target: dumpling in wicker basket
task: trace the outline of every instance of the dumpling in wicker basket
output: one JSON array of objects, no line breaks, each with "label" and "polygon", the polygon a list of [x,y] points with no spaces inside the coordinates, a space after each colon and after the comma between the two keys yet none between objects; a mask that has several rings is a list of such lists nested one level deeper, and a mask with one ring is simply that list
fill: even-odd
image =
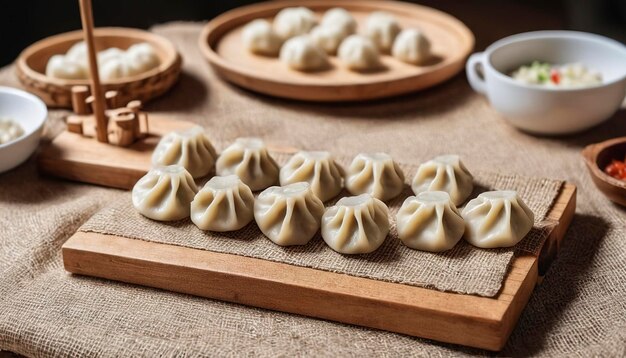
[{"label": "dumpling in wicker basket", "polygon": [[264,142],[258,138],[237,138],[235,142],[225,149],[219,157],[216,163],[216,169],[217,175],[224,176],[236,174],[252,191],[262,190],[270,186],[278,183],[279,172],[279,168],[277,164],[269,154]]},{"label": "dumpling in wicker basket", "polygon": [[404,175],[401,169],[392,159],[392,157],[385,153],[361,153],[355,157],[350,166],[347,173],[345,185],[349,192],[355,195],[367,193],[381,200],[386,201],[395,197],[401,193],[404,187]]},{"label": "dumpling in wicker basket", "polygon": [[264,190],[257,198],[254,205],[254,215],[257,224],[266,237],[275,243],[282,246],[301,245],[307,244],[319,229],[321,218],[324,212],[324,206],[321,200],[314,195],[308,183],[300,182],[280,187],[276,186]]},{"label": "dumpling in wicker basket", "polygon": [[190,216],[190,204],[198,190],[192,177],[182,165],[172,165],[153,168],[134,185],[132,192],[132,198],[133,206],[143,215],[149,218],[160,221],[168,221],[179,220]]},{"label": "dumpling in wicker basket", "polygon": [[433,252],[439,252],[448,250],[454,247],[461,238],[465,230],[465,224],[463,219],[447,193],[439,191],[427,191],[406,199],[397,214],[397,229],[398,235],[402,242],[410,248]]},{"label": "dumpling in wicker basket", "polygon": [[471,194],[473,190],[473,177],[461,161],[459,155],[442,155],[420,165],[417,172],[412,181],[412,191],[416,194],[426,191],[443,191],[449,194],[453,203],[458,206],[462,204]]},{"label": "dumpling in wicker basket", "polygon": [[353,16],[346,9],[335,7],[337,8],[332,8],[326,11],[321,19],[320,26],[327,27],[333,27],[337,28],[343,32],[346,36],[355,33],[357,29],[357,23]]},{"label": "dumpling in wicker basket", "polygon": [[298,182],[308,182],[313,193],[324,202],[337,196],[341,191],[343,187],[343,170],[335,161],[329,152],[321,151],[300,151],[293,156],[286,165],[281,168],[280,173],[280,185],[286,185]]},{"label": "dumpling in wicker basket", "polygon": [[327,209],[322,218],[321,230],[322,236],[327,245],[337,252],[345,254],[363,254],[372,252],[382,245],[389,231],[390,226],[389,219],[389,210],[384,203],[368,194],[342,198],[333,206]]},{"label": "dumpling in wicker basket", "polygon": [[466,241],[475,246],[485,248],[511,247],[521,241],[532,228],[534,223],[534,214],[521,199],[515,191],[489,191],[481,194],[466,205],[461,213],[466,223],[466,231],[464,237]]},{"label": "dumpling in wicker basket", "polygon": [[159,142],[152,156],[152,163],[156,166],[179,164],[183,166],[195,178],[203,177],[213,172],[217,155],[215,150],[211,143],[205,134],[203,128],[199,126],[195,126],[188,130],[171,132],[164,136]]},{"label": "dumpling in wicker basket", "polygon": [[194,199],[191,203],[191,219],[194,224],[203,230],[222,232],[239,230],[252,221],[253,217],[254,197],[250,188],[246,185],[235,175],[227,176],[215,176],[209,180],[201,190],[196,195]]}]

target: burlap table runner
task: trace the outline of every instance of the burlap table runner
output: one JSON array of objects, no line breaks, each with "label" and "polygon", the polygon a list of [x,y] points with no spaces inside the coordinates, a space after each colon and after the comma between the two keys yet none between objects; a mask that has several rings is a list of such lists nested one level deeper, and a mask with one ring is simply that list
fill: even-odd
[{"label": "burlap table runner", "polygon": [[[351,155],[365,149],[385,151],[402,163],[421,162],[441,153],[454,152],[462,155],[468,166],[477,172],[499,170],[526,176],[565,179],[579,186],[577,212],[557,258],[541,285],[537,287],[501,355],[590,356],[624,356],[626,352],[626,213],[603,197],[592,184],[579,154],[583,145],[626,134],[626,111],[622,111],[606,123],[583,134],[567,138],[537,138],[515,130],[502,121],[483,98],[472,91],[462,76],[428,91],[392,99],[367,103],[327,105],[290,102],[250,93],[219,81],[201,58],[196,44],[201,25],[179,23],[158,27],[156,31],[172,39],[185,57],[184,72],[179,83],[166,98],[150,103],[149,110],[166,112],[177,118],[195,121],[210,129],[213,138],[228,141],[242,135],[259,135],[269,142],[311,150],[324,148],[340,155]],[[40,177],[32,161],[13,171],[0,175],[0,348],[36,357],[79,356],[369,356],[452,356],[489,353],[390,333],[103,280],[69,275],[63,270],[60,246],[100,208],[122,198],[124,192]],[[515,16],[521,20],[497,24],[478,18],[470,24],[480,41],[479,48],[508,33],[528,30],[525,16]],[[18,86],[12,66],[0,70],[0,85]],[[52,111],[46,134],[49,138],[59,130],[61,111]]]},{"label": "burlap table runner", "polygon": [[[154,221],[144,217],[133,208],[129,194],[106,209],[94,215],[80,230],[120,236],[135,239],[245,256],[379,280],[461,293],[492,297],[499,292],[510,262],[516,250],[523,250],[538,254],[538,249],[551,230],[550,224],[543,221],[562,185],[562,181],[521,177],[494,173],[476,173],[476,189],[473,197],[484,190],[516,190],[535,214],[535,227],[515,248],[488,250],[476,248],[462,240],[452,249],[442,253],[432,253],[410,249],[401,244],[397,233],[395,216],[406,198],[414,194],[408,185],[400,195],[388,202],[391,226],[389,235],[381,247],[373,253],[353,256],[336,253],[326,245],[318,232],[308,245],[293,247],[279,247],[265,237],[254,222],[239,231],[226,233],[200,231],[189,219],[170,223]],[[408,181],[414,177],[418,165],[399,164]],[[278,165],[284,165],[290,156],[282,153],[273,153]],[[350,158],[342,157],[336,159],[344,168],[350,164]],[[330,207],[339,197],[349,195],[344,192],[337,198],[325,205]]]}]

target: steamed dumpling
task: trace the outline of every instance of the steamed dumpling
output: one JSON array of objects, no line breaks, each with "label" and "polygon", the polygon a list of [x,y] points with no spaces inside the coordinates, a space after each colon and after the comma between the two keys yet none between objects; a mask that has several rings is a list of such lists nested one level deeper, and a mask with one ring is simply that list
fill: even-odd
[{"label": "steamed dumpling", "polygon": [[397,230],[400,240],[407,246],[414,249],[433,252],[439,252],[448,250],[454,247],[461,238],[465,230],[465,225],[464,221],[455,205],[451,201],[449,195],[445,192],[437,191],[421,192],[416,196],[407,197],[397,214]]},{"label": "steamed dumpling", "polygon": [[351,35],[344,40],[339,47],[338,52],[338,57],[347,68],[360,71],[376,69],[381,65],[379,52],[374,43],[366,37],[358,35]]},{"label": "steamed dumpling", "polygon": [[328,65],[328,60],[326,52],[319,47],[309,36],[303,35],[288,39],[280,50],[280,60],[292,69],[303,71],[312,71],[322,69]]},{"label": "steamed dumpling", "polygon": [[297,36],[307,34],[317,23],[315,15],[312,11],[304,7],[292,7],[290,8],[286,8],[280,11],[276,16],[273,23],[274,30],[278,35],[284,39],[288,39]]},{"label": "steamed dumpling", "polygon": [[521,199],[515,191],[489,191],[481,194],[466,205],[462,212],[462,216],[466,222],[465,240],[475,246],[483,248],[490,248],[509,247],[513,246],[523,239],[533,227],[534,219],[534,214]]},{"label": "steamed dumpling", "polygon": [[160,221],[170,221],[183,219],[190,216],[190,204],[194,197],[197,191],[196,185],[191,175],[180,165],[171,165],[167,166],[157,167],[152,169],[136,183],[132,190],[132,198],[133,206],[143,215],[149,218]]},{"label": "steamed dumpling", "polygon": [[211,143],[205,134],[203,128],[199,126],[195,126],[188,130],[172,132],[162,137],[152,155],[152,161],[153,165],[165,165],[180,164],[195,178],[203,177],[213,172],[217,155],[215,150]]},{"label": "steamed dumpling", "polygon": [[319,229],[321,218],[324,212],[324,206],[321,200],[313,194],[308,183],[300,182],[280,187],[276,186],[268,188],[259,194],[254,205],[254,216],[257,224],[266,237],[275,243],[282,246],[301,245],[306,245]]},{"label": "steamed dumpling", "polygon": [[392,47],[395,39],[401,29],[401,28],[397,20],[390,13],[380,11],[378,12],[374,12],[367,17],[366,26],[366,35],[371,39],[381,52],[388,53]]},{"label": "steamed dumpling", "polygon": [[392,55],[396,58],[404,62],[417,65],[422,63],[430,57],[430,50],[431,46],[430,42],[420,30],[414,29],[406,29],[401,31],[394,41],[392,49]]},{"label": "steamed dumpling", "polygon": [[279,53],[282,43],[282,39],[274,30],[269,22],[263,19],[256,19],[246,25],[243,29],[242,34],[242,38],[244,45],[250,52],[268,56],[275,56]]},{"label": "steamed dumpling", "polygon": [[327,245],[337,252],[345,254],[363,254],[373,252],[382,245],[390,229],[389,216],[389,210],[384,203],[368,194],[342,198],[333,206],[327,209],[322,218],[321,230],[322,236]]},{"label": "steamed dumpling", "polygon": [[426,191],[444,191],[449,194],[453,203],[458,206],[462,204],[469,197],[473,190],[473,177],[461,161],[459,155],[442,155],[420,165],[417,172],[412,181],[412,191],[416,194]]},{"label": "steamed dumpling", "polygon": [[348,170],[345,185],[347,189],[351,194],[356,195],[365,193],[369,194],[378,199],[386,201],[395,197],[401,193],[404,187],[404,174],[398,165],[393,161],[392,157],[385,153],[361,153],[354,158]]},{"label": "steamed dumpling", "polygon": [[322,27],[326,27],[327,28],[331,27],[338,28],[343,33],[347,36],[356,32],[357,28],[357,23],[352,15],[346,10],[342,8],[332,8],[325,12],[320,23]]},{"label": "steamed dumpling", "polygon": [[242,228],[252,221],[253,217],[254,201],[254,197],[250,188],[246,185],[235,175],[223,176],[225,177],[217,176],[212,177],[197,194],[191,203],[191,220],[200,229],[220,232],[233,231],[238,230]]},{"label": "steamed dumpling", "polygon": [[159,66],[160,61],[153,46],[146,42],[138,43],[131,46],[126,50],[125,55],[129,71],[129,75],[135,75],[146,72]]},{"label": "steamed dumpling", "polygon": [[313,193],[324,202],[337,196],[341,191],[343,187],[343,178],[342,169],[335,161],[329,152],[319,151],[300,151],[293,156],[286,165],[281,168],[280,173],[280,185],[285,185],[300,182],[308,182]]},{"label": "steamed dumpling", "polygon": [[278,183],[279,172],[279,168],[277,164],[269,154],[264,142],[258,138],[239,138],[221,153],[216,163],[216,173],[221,176],[236,175],[253,191],[261,190]]},{"label": "steamed dumpling", "polygon": [[318,26],[313,29],[309,35],[312,41],[319,47],[324,50],[327,54],[332,55],[336,53],[339,46],[343,40],[347,35],[340,27],[332,26]]},{"label": "steamed dumpling", "polygon": [[84,67],[78,62],[67,59],[64,55],[53,55],[49,60],[47,64],[45,72],[46,76],[63,79],[83,79],[87,78],[87,74]]}]

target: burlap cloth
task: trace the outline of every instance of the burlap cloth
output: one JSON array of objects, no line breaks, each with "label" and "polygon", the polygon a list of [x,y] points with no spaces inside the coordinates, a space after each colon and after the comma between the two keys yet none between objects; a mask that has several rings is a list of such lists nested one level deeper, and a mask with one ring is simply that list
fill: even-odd
[{"label": "burlap cloth", "polygon": [[[366,255],[342,255],[335,252],[326,245],[318,232],[306,246],[279,247],[266,238],[254,222],[237,231],[225,233],[201,231],[189,219],[173,222],[159,222],[143,217],[132,205],[130,194],[115,202],[109,207],[97,213],[81,227],[80,231],[101,233],[142,240],[257,258],[299,266],[385,281],[461,293],[492,297],[499,292],[510,262],[516,251],[524,251],[538,254],[541,244],[554,226],[544,220],[562,185],[562,181],[557,180],[530,178],[493,173],[479,173],[475,179],[476,189],[472,197],[485,190],[507,189],[516,190],[535,214],[535,228],[514,248],[490,250],[476,248],[462,240],[452,249],[442,253],[435,253],[413,250],[401,244],[396,229],[395,217],[405,199],[413,194],[408,184],[402,193],[388,202],[391,226],[389,234],[382,246],[374,252]],[[413,178],[417,169],[417,165],[399,164],[407,178]],[[282,153],[274,153],[274,157],[279,165],[284,165],[290,156]],[[340,165],[347,167],[351,161],[347,156],[338,159]],[[341,197],[348,195],[345,191],[325,205],[329,207]]]},{"label": "burlap cloth", "polygon": [[[322,148],[347,156],[366,149],[388,152],[400,162],[414,163],[441,153],[458,152],[475,172],[499,170],[508,173],[567,180],[579,185],[578,210],[558,257],[540,286],[535,290],[502,354],[507,355],[593,356],[624,356],[626,352],[626,214],[595,190],[578,152],[586,144],[626,134],[626,112],[622,111],[605,124],[577,136],[566,138],[538,138],[519,132],[500,120],[482,97],[473,93],[462,76],[428,91],[383,101],[355,104],[320,105],[286,101],[253,94],[219,81],[201,58],[196,45],[200,25],[181,23],[158,27],[156,31],[172,39],[186,57],[181,81],[166,98],[152,103],[149,109],[170,112],[174,117],[200,122],[225,142],[241,135],[259,135],[269,142],[312,150]],[[0,177],[0,348],[31,356],[184,356],[207,355],[232,356],[365,356],[431,355],[436,356],[482,354],[486,352],[385,332],[97,279],[68,275],[62,268],[60,245],[98,210],[127,194],[119,191],[39,177],[32,161]],[[0,71],[0,84],[17,86],[12,66]],[[60,111],[52,111],[47,136],[52,136],[59,128]],[[502,35],[498,30],[481,34],[487,43]]]}]

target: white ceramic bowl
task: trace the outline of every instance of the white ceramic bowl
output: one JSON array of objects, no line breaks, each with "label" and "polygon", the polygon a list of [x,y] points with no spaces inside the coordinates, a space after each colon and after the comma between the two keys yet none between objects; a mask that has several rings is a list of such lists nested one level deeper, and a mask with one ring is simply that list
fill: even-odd
[{"label": "white ceramic bowl", "polygon": [[[491,105],[513,125],[525,131],[542,134],[567,134],[587,129],[611,117],[618,109],[626,94],[626,46],[616,41],[594,34],[570,31],[538,31],[514,35],[495,42],[484,51],[471,55],[466,64],[466,73],[471,86],[478,92],[486,95]],[[558,88],[524,84],[513,79],[509,74],[520,66],[528,64],[536,60],[555,64],[580,63],[602,74],[603,84],[595,86],[580,88]]]},{"label": "white ceramic bowl", "polygon": [[25,161],[36,149],[40,140],[44,124],[47,117],[47,109],[45,104],[37,97],[24,91],[8,87],[4,87],[0,86],[0,117],[7,117],[18,123],[24,129],[24,134],[17,139],[4,144],[0,144],[0,173],[10,170]]}]

